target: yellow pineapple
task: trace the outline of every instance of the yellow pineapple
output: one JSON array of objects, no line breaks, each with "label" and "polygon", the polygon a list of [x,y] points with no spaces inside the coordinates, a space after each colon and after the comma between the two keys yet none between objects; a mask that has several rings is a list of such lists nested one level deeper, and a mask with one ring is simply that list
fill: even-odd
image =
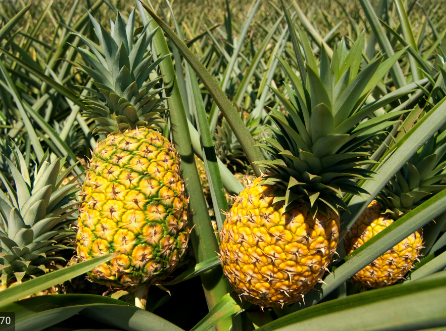
[{"label": "yellow pineapple", "polygon": [[[417,231],[403,240],[398,244],[375,260],[352,277],[355,282],[365,287],[378,288],[392,284],[403,278],[406,273],[411,269],[421,250],[423,240],[421,231]],[[353,226],[347,234],[345,238],[347,252],[350,253],[372,238],[394,222],[388,215],[382,212],[382,208],[377,201],[373,201],[361,215],[359,219]]]},{"label": "yellow pineapple", "polygon": [[159,115],[164,100],[159,95],[161,90],[153,90],[160,77],[146,81],[163,57],[154,62],[151,54],[147,49],[156,31],[148,32],[146,25],[133,42],[134,12],[131,12],[126,26],[119,12],[110,34],[103,29],[94,18],[90,17],[103,49],[105,58],[83,39],[92,52],[77,48],[88,66],[80,65],[93,79],[99,93],[92,91],[98,97],[86,100],[89,110],[85,115],[96,120],[97,126],[94,131],[108,136],[98,143],[94,151],[82,190],[82,204],[78,221],[77,254],[81,261],[110,253],[118,253],[112,260],[92,270],[89,275],[93,281],[113,287],[121,287],[157,283],[171,273],[186,251],[189,235],[187,224],[188,199],[185,194],[184,182],[180,174],[180,159],[177,152],[169,140],[160,134],[154,124],[161,122]]},{"label": "yellow pineapple", "polygon": [[296,204],[284,213],[283,203],[273,203],[275,198],[274,191],[277,187],[261,184],[264,178],[258,178],[241,193],[232,207],[222,229],[220,251],[225,273],[235,290],[245,299],[262,306],[272,306],[295,302],[301,299],[316,283],[324,273],[336,249],[340,227],[339,216],[334,212],[328,209],[326,215],[319,212],[314,218],[305,204]]},{"label": "yellow pineapple", "polygon": [[[427,143],[397,172],[395,176],[380,193],[376,199],[369,205],[346,235],[345,240],[345,246],[348,254],[352,252],[405,214],[419,205],[433,193],[443,190],[446,186],[443,180],[446,176],[443,170],[444,164],[446,130],[437,133],[429,139]],[[419,255],[422,248],[423,235],[421,229],[412,234],[353,276],[353,280],[362,286],[378,288],[392,284],[403,278],[408,271],[412,268]]]},{"label": "yellow pineapple", "polygon": [[[288,99],[280,92],[271,87],[284,106],[285,114],[275,108],[269,113],[275,125],[270,127],[273,138],[265,138],[265,143],[260,145],[270,156],[269,160],[257,163],[268,171],[263,177],[257,179],[240,194],[228,214],[220,234],[221,238],[220,253],[223,270],[233,288],[241,298],[263,307],[280,307],[303,299],[305,294],[319,282],[328,268],[338,244],[340,227],[339,209],[347,208],[341,197],[345,193],[358,194],[365,191],[356,185],[356,179],[370,179],[370,171],[363,169],[359,165],[369,163],[368,154],[358,148],[376,135],[376,131],[382,129],[376,124],[392,125],[386,118],[375,118],[373,127],[362,120],[368,116],[367,112],[358,113],[363,101],[373,87],[370,83],[382,59],[377,58],[359,72],[354,60],[343,63],[342,57],[361,59],[359,52],[351,57],[345,53],[345,47],[334,51],[332,63],[322,48],[321,60],[327,70],[315,71],[314,59],[306,64],[298,77],[285,61],[280,61],[292,84],[286,87]],[[311,52],[305,54],[307,59],[314,57]],[[308,76],[309,90],[305,88]]]}]

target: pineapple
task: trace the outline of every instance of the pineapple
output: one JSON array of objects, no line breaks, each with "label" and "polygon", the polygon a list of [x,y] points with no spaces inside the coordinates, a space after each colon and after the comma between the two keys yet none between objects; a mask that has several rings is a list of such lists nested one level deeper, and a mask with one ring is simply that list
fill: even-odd
[{"label": "pineapple", "polygon": [[[364,101],[375,85],[369,83],[377,71],[381,58],[376,58],[358,74],[358,64],[361,60],[361,52],[349,53],[343,43],[334,51],[332,63],[322,48],[320,75],[316,71],[313,53],[305,52],[306,58],[314,60],[305,65],[300,79],[284,60],[280,61],[293,86],[285,85],[288,99],[280,92],[272,88],[284,107],[286,114],[274,109],[270,113],[276,125],[270,128],[275,138],[265,138],[266,143],[261,145],[271,156],[271,160],[259,162],[268,172],[250,184],[236,199],[226,218],[221,234],[220,254],[223,270],[231,285],[241,298],[263,307],[281,307],[298,301],[321,280],[336,251],[340,228],[339,208],[347,208],[342,199],[342,193],[358,194],[364,191],[355,184],[358,178],[370,178],[370,171],[360,168],[361,164],[369,164],[368,153],[357,149],[376,135],[376,131],[393,123],[383,118],[374,118],[375,127],[363,120],[371,113],[359,112]],[[309,91],[304,87],[307,74]]]},{"label": "pineapple", "polygon": [[78,222],[77,245],[77,255],[81,261],[110,253],[118,253],[113,259],[88,273],[91,280],[114,288],[143,285],[147,287],[154,282],[158,282],[170,274],[186,251],[189,235],[187,224],[188,199],[185,193],[184,182],[180,175],[180,160],[177,152],[169,141],[159,133],[154,124],[162,122],[158,112],[166,110],[160,107],[164,101],[160,96],[160,90],[153,90],[161,77],[146,81],[163,57],[154,62],[152,55],[147,49],[156,31],[147,31],[148,25],[134,34],[135,15],[132,11],[126,25],[119,12],[109,34],[91,15],[91,21],[104,51],[105,58],[86,40],[82,38],[91,51],[78,49],[88,66],[80,65],[85,72],[91,76],[97,89],[90,91],[96,96],[86,100],[89,110],[85,115],[96,120],[97,125],[94,132],[107,135],[94,150],[82,189],[82,203]]},{"label": "pineapple", "polygon": [[[446,176],[444,169],[444,155],[446,151],[446,131],[434,135],[405,165],[370,204],[345,236],[345,246],[348,253],[352,252],[405,214],[419,205],[431,194],[442,190],[446,187],[442,181]],[[393,284],[402,278],[413,266],[419,255],[422,248],[423,235],[421,229],[412,234],[353,276],[353,280],[364,287],[377,288]]]},{"label": "pineapple", "polygon": [[63,244],[66,240],[74,237],[75,233],[66,227],[75,220],[71,216],[76,210],[77,202],[72,200],[76,190],[76,177],[67,185],[60,187],[61,183],[74,167],[70,167],[65,171],[61,171],[64,161],[56,158],[52,163],[47,152],[38,166],[36,165],[33,173],[28,173],[28,165],[17,147],[13,151],[13,159],[8,162],[15,184],[15,188],[6,180],[6,176],[1,172],[0,177],[7,190],[7,194],[0,190],[0,216],[2,220],[0,227],[1,252],[0,256],[1,278],[1,289],[7,288],[57,269],[57,263],[65,263],[63,257],[59,256],[57,252],[69,248]]}]

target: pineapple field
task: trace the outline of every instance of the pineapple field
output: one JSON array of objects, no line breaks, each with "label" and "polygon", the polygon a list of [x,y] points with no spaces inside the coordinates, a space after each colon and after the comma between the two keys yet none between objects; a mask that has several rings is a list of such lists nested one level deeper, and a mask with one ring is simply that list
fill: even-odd
[{"label": "pineapple field", "polygon": [[0,0],[0,331],[121,330],[262,331],[275,330],[356,331],[365,330],[446,330],[446,9],[442,1],[410,0],[239,0],[128,0]]}]

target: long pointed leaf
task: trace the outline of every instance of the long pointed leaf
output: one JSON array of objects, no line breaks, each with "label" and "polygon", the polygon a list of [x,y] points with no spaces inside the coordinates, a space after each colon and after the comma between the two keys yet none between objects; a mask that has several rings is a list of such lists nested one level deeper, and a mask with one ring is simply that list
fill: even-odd
[{"label": "long pointed leaf", "polygon": [[[43,149],[31,123],[24,109],[21,98],[16,88],[14,83],[9,74],[2,60],[0,58],[0,69],[4,78],[8,85],[12,95],[26,128],[34,150],[39,161],[41,160],[44,154]],[[0,47],[0,51],[4,51],[1,49]]]},{"label": "long pointed leaf", "polygon": [[405,134],[399,142],[392,149],[393,153],[385,163],[381,165],[374,176],[375,180],[367,182],[361,187],[370,193],[367,195],[353,197],[349,204],[349,209],[351,214],[344,213],[341,218],[342,228],[347,231],[358,218],[362,212],[391,178],[416,151],[446,122],[446,98],[444,98],[431,110],[422,118],[418,122],[409,132]]},{"label": "long pointed leaf", "polygon": [[224,115],[246,154],[248,159],[257,175],[261,176],[260,168],[253,162],[263,160],[264,158],[263,154],[258,147],[255,146],[255,142],[249,131],[245,126],[243,122],[238,115],[237,111],[228,99],[224,92],[202,64],[187,47],[184,43],[170,28],[167,24],[158,17],[148,5],[141,1],[142,5],[173,42],[180,52],[188,62],[204,84],[214,100]]},{"label": "long pointed leaf", "polygon": [[402,330],[407,331],[412,330],[429,329],[446,325],[446,302],[444,298],[446,294],[446,272],[442,272],[427,279],[406,285],[400,285],[362,293],[331,301],[290,314],[257,329],[259,331],[266,331],[279,330],[283,331],[300,330],[314,331],[319,330],[341,331],[374,330]]},{"label": "long pointed leaf", "polygon": [[446,190],[444,190],[422,204],[393,223],[350,254],[345,258],[346,262],[339,267],[326,277],[324,279],[325,284],[316,286],[319,291],[311,292],[305,296],[305,304],[301,306],[296,304],[292,307],[295,311],[315,304],[328,295],[353,275],[417,230],[419,229],[446,210]]},{"label": "long pointed leaf", "polygon": [[231,294],[227,294],[222,298],[204,318],[196,325],[190,331],[205,331],[210,328],[220,320],[227,317],[231,316],[238,312],[242,309],[237,299],[236,301]]},{"label": "long pointed leaf", "polygon": [[9,32],[10,32],[23,16],[30,8],[33,5],[35,1],[34,1],[21,9],[15,16],[6,23],[0,31],[0,43],[6,36]]},{"label": "long pointed leaf", "polygon": [[12,287],[0,292],[0,307],[18,300],[24,297],[38,292],[87,272],[113,258],[113,253],[108,255],[96,258],[86,261],[53,272],[28,281],[22,284]]}]

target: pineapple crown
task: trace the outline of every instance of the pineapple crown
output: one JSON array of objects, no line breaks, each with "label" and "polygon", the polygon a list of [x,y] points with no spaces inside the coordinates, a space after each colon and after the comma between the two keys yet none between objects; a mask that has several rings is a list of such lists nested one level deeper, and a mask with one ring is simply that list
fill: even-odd
[{"label": "pineapple crown", "polygon": [[0,172],[0,178],[6,188],[7,194],[0,189],[0,237],[1,247],[0,260],[2,280],[2,285],[6,285],[9,280],[15,279],[20,282],[24,279],[46,272],[52,261],[64,259],[55,255],[57,251],[68,248],[61,243],[69,237],[75,235],[74,231],[67,230],[65,225],[71,222],[70,215],[76,211],[77,202],[73,202],[72,198],[76,191],[76,176],[67,185],[60,187],[63,181],[73,169],[75,165],[61,172],[65,159],[50,161],[48,151],[44,156],[40,164],[35,166],[34,173],[28,173],[28,165],[18,148],[14,146],[12,160],[7,159],[15,185],[15,189],[10,183],[4,174]]},{"label": "pineapple crown", "polygon": [[[360,70],[364,37],[362,33],[348,52],[344,40],[334,49],[331,61],[326,50],[322,45],[320,57],[320,68],[318,72],[316,61],[307,39],[298,26],[296,26],[300,36],[300,44],[294,29],[290,30],[300,76],[299,78],[285,60],[278,58],[291,83],[284,85],[288,98],[281,92],[271,87],[285,109],[284,113],[278,110],[272,110],[270,114],[276,126],[270,128],[275,138],[266,138],[265,143],[260,145],[271,155],[271,160],[257,162],[269,171],[262,182],[263,185],[275,185],[277,189],[275,202],[284,201],[284,211],[291,209],[294,203],[305,203],[314,217],[319,209],[326,214],[329,208],[338,214],[338,208],[348,209],[342,198],[344,193],[359,194],[367,192],[355,184],[357,180],[371,178],[371,171],[360,168],[366,164],[375,162],[368,159],[368,151],[362,146],[368,141],[396,122],[390,120],[407,111],[398,111],[387,113],[379,117],[371,118],[375,109],[363,105],[368,96],[385,74],[383,68],[390,59],[381,63],[382,56],[378,56]],[[306,63],[301,59],[301,45],[304,52]]]},{"label": "pineapple crown", "polygon": [[378,202],[384,207],[385,213],[390,215],[393,219],[397,219],[418,206],[430,195],[446,188],[446,183],[442,183],[446,176],[446,130],[437,133],[428,140],[408,161],[396,174],[392,179],[380,193],[377,198]]},{"label": "pineapple crown", "polygon": [[[161,107],[165,100],[160,96],[161,89],[153,89],[161,78],[160,76],[146,82],[152,72],[165,57],[161,57],[154,61],[151,53],[148,48],[157,30],[148,31],[149,23],[140,29],[134,29],[135,21],[135,14],[132,10],[125,25],[122,15],[118,12],[115,22],[110,22],[111,28],[110,34],[89,14],[93,27],[101,45],[103,54],[81,35],[76,35],[89,47],[90,51],[75,47],[79,52],[87,65],[78,64],[92,79],[99,93],[95,90],[89,89],[94,97],[86,98],[85,102],[89,109],[85,112],[86,116],[95,119],[98,124],[93,132],[106,134],[162,122],[158,113],[166,109]],[[97,102],[95,97],[100,99],[104,102]]]},{"label": "pineapple crown", "polygon": [[[71,125],[67,136],[65,142],[76,155],[80,155],[84,154],[88,154],[88,143],[85,142],[85,137],[84,133],[79,129],[81,129],[79,125]],[[63,131],[63,129],[69,121],[69,119],[60,122],[54,121],[53,123],[53,127],[56,133],[60,135]]]}]

